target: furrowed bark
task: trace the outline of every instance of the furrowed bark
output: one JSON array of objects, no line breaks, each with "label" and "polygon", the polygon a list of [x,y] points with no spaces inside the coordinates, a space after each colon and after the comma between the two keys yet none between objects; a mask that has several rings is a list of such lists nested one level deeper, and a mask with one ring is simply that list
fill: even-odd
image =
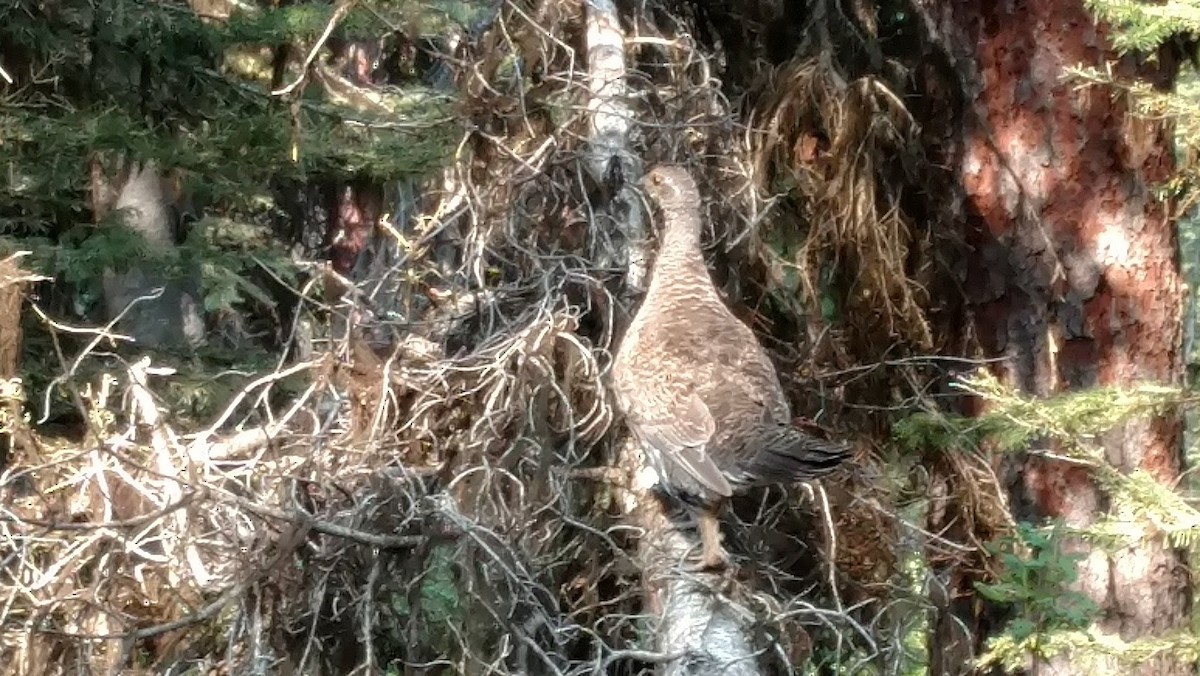
[{"label": "furrowed bark", "polygon": [[[1125,386],[1143,382],[1177,384],[1181,376],[1181,284],[1174,227],[1168,207],[1151,193],[1173,170],[1169,125],[1132,117],[1126,100],[1101,87],[1081,88],[1064,78],[1064,69],[1077,64],[1105,68],[1110,62],[1119,79],[1145,78],[1163,88],[1172,84],[1177,65],[1163,54],[1156,63],[1132,56],[1118,58],[1107,39],[1108,27],[1096,24],[1081,0],[1039,0],[1021,3],[959,3],[925,0],[921,4],[928,31],[951,58],[960,77],[968,107],[957,169],[966,198],[967,239],[974,252],[965,285],[982,349],[987,357],[1007,357],[994,371],[1010,385],[1039,396],[1095,386]],[[1187,629],[1191,606],[1190,584],[1184,558],[1158,535],[1149,536],[1110,554],[1076,539],[1068,548],[1083,555],[1076,588],[1101,608],[1091,631],[1127,640],[1160,638]],[[1033,457],[1011,462],[1004,472],[1016,517],[1021,520],[1063,519],[1070,527],[1086,528],[1114,508],[1085,467],[1055,459]],[[1099,440],[1107,460],[1121,471],[1144,470],[1168,487],[1179,479],[1182,465],[1180,416],[1170,412],[1126,423]],[[1030,661],[1033,673],[1193,674],[1193,661],[1162,654],[1135,666],[1071,653]]]}]

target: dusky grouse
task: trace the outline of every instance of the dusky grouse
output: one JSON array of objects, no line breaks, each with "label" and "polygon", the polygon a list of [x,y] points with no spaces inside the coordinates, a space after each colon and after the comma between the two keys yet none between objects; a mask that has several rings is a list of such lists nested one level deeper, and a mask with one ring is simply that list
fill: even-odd
[{"label": "dusky grouse", "polygon": [[642,182],[648,197],[657,204],[663,220],[659,250],[652,268],[648,291],[619,347],[612,370],[612,384],[617,404],[659,479],[660,490],[683,503],[695,515],[703,547],[701,569],[722,569],[729,561],[720,539],[718,517],[731,494],[755,486],[789,483],[828,474],[850,455],[848,445],[819,439],[795,428],[776,370],[749,327],[734,316],[721,299],[709,275],[701,249],[700,199],[694,180],[682,167],[659,165],[650,170]]}]

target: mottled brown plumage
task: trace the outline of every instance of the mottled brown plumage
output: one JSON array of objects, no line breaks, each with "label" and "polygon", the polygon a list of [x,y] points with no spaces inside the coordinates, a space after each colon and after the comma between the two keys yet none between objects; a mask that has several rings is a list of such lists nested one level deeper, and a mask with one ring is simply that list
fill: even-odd
[{"label": "mottled brown plumage", "polygon": [[697,510],[703,548],[702,567],[722,567],[726,556],[720,543],[717,516],[731,494],[750,487],[813,478],[830,472],[848,456],[847,445],[818,439],[792,427],[790,410],[774,367],[751,330],[730,312],[712,284],[701,250],[700,198],[693,180],[681,167],[657,166],[648,173],[642,184],[663,215],[661,244],[652,269],[649,290],[620,345],[613,367],[612,383],[617,402],[665,491]]}]

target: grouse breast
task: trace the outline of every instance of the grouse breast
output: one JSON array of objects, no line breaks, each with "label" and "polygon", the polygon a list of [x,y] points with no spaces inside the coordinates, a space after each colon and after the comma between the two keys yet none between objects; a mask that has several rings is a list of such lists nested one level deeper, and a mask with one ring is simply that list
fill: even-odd
[{"label": "grouse breast", "polygon": [[816,477],[831,471],[848,455],[845,445],[818,439],[793,427],[788,404],[774,366],[749,327],[733,315],[718,294],[703,260],[698,192],[691,177],[680,167],[659,166],[650,171],[643,185],[662,213],[661,243],[651,271],[650,286],[619,347],[612,369],[612,384],[617,403],[664,488],[690,502],[713,503],[747,487]]}]

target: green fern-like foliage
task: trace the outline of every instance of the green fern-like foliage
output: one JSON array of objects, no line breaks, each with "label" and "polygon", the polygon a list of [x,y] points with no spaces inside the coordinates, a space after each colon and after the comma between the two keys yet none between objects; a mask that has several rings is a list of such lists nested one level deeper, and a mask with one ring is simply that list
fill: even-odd
[{"label": "green fern-like foliage", "polygon": [[1019,523],[1015,534],[1004,538],[989,548],[1002,566],[1001,578],[993,583],[975,583],[976,589],[985,598],[996,603],[1015,606],[1018,612],[1005,631],[1016,640],[1022,641],[1037,634],[1061,628],[1081,629],[1088,626],[1098,609],[1090,599],[1067,588],[1079,577],[1075,566],[1082,556],[1064,553],[1061,549],[1061,524],[1039,527],[1026,523]]},{"label": "green fern-like foliage", "polygon": [[[455,553],[452,547],[439,546],[432,550],[427,569],[420,582],[417,599],[419,605],[417,621],[422,628],[426,644],[440,654],[450,654],[453,650],[454,628],[462,626],[465,621],[463,613],[463,603],[456,571]],[[412,620],[413,609],[409,601],[409,590],[396,589],[387,612],[388,622],[392,624],[381,639],[406,636],[405,625]]]}]

